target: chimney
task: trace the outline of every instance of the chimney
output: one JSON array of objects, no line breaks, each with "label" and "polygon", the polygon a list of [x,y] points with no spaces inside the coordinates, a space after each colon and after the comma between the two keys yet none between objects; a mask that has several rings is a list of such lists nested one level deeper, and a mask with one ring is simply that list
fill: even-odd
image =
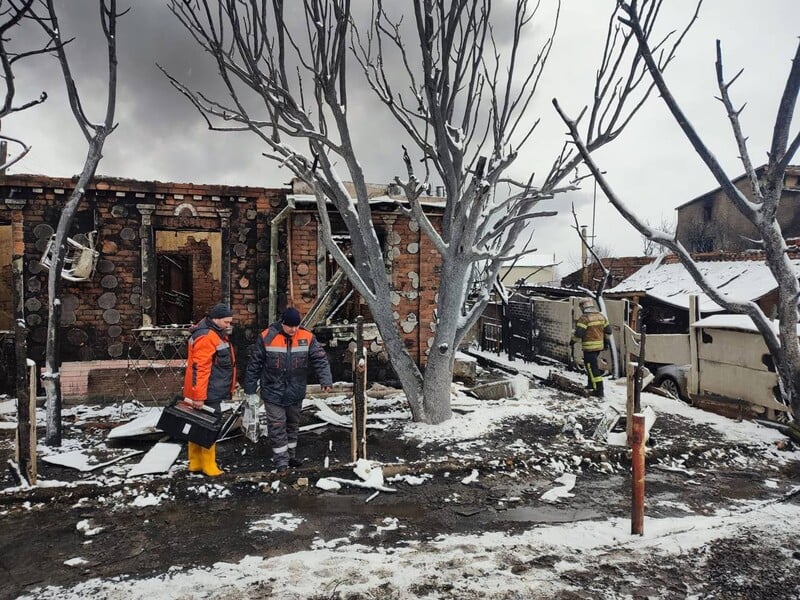
[{"label": "chimney", "polygon": [[443,197],[445,192],[443,191],[445,190],[444,186],[436,186],[435,191],[435,195],[438,197]]}]

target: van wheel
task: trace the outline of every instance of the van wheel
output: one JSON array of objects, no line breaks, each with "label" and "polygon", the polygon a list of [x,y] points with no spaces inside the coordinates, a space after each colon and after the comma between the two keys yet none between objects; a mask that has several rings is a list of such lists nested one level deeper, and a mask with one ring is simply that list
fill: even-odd
[{"label": "van wheel", "polygon": [[679,399],[683,399],[679,386],[676,380],[670,377],[666,377],[659,382],[659,387],[674,397]]}]

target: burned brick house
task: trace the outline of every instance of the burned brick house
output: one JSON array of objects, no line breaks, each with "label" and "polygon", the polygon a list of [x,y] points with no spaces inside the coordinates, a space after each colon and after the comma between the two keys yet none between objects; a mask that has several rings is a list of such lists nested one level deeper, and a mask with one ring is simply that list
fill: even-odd
[{"label": "burned brick house", "polygon": [[[334,348],[345,330],[330,326],[361,315],[369,322],[369,310],[349,288],[323,246],[314,198],[295,182],[288,188],[265,188],[138,181],[97,176],[87,190],[69,234],[68,267],[88,257],[81,276],[62,281],[59,354],[63,364],[76,363],[97,394],[104,397],[123,395],[112,389],[124,371],[126,378],[132,368],[152,371],[154,356],[175,368],[185,349],[186,325],[198,321],[214,302],[229,302],[236,316],[234,340],[240,364],[245,364],[249,346],[264,327],[289,304],[314,315],[312,326]],[[48,303],[46,256],[62,208],[76,180],[33,175],[10,175],[0,181],[0,333],[6,341],[3,362],[12,362],[7,348],[13,323],[11,256],[24,256],[23,290],[29,357],[41,366],[45,352]],[[433,334],[431,326],[440,259],[415,222],[398,211],[398,196],[387,186],[373,186],[372,210],[396,297],[392,298],[409,352],[422,365]],[[348,236],[340,220],[332,213],[333,232],[343,240]],[[372,352],[381,357],[380,338],[375,333],[370,340]],[[433,198],[427,207],[435,219],[441,199]],[[68,386],[66,369],[62,374],[62,390]],[[90,369],[99,372],[93,380]]]},{"label": "burned brick house", "polygon": [[[759,247],[759,235],[754,225],[745,218],[728,198],[723,189],[718,187],[695,198],[677,207],[676,239],[691,252],[712,252],[719,251],[738,252]],[[800,165],[791,165],[787,167],[777,219],[786,238],[800,237]],[[731,180],[733,184],[748,198],[752,198],[751,183],[745,174]],[[765,165],[756,170],[759,176],[763,174]]]}]

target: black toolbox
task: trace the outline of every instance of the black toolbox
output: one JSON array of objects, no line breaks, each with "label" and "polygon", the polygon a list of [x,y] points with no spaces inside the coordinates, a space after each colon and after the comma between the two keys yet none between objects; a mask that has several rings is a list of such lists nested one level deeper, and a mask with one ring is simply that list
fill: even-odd
[{"label": "black toolbox", "polygon": [[186,404],[181,400],[177,400],[163,409],[156,428],[165,432],[175,439],[182,440],[187,440],[200,445],[209,449],[217,440],[222,424],[221,414],[216,412],[212,409],[204,406],[203,409],[194,409]]}]

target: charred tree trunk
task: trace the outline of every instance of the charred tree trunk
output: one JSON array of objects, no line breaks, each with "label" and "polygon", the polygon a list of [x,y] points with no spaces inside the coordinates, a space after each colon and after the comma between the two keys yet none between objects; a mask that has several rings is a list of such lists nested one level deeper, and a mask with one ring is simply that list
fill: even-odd
[{"label": "charred tree trunk", "polygon": [[101,156],[101,152],[106,135],[104,131],[95,137],[90,144],[83,171],[79,177],[78,181],[62,211],[55,235],[54,251],[48,276],[48,298],[49,304],[45,364],[42,380],[46,396],[46,444],[53,446],[61,446],[61,418],[62,400],[60,380],[60,363],[58,349],[60,337],[59,332],[60,312],[61,274],[64,264],[66,240],[75,214],[84,195],[85,188],[93,177]]}]

